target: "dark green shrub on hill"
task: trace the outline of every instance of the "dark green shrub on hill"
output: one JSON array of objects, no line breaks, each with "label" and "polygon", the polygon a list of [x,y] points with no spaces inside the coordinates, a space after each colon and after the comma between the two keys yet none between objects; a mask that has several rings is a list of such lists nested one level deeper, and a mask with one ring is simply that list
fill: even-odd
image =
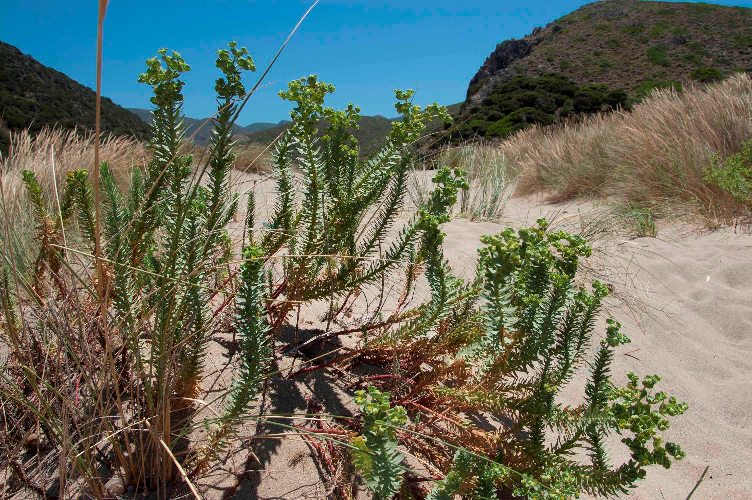
[{"label": "dark green shrub on hill", "polygon": [[505,137],[526,127],[530,124],[534,123],[542,125],[551,125],[555,120],[555,115],[547,113],[539,109],[532,107],[525,107],[516,110],[497,121],[493,122],[486,128],[485,135],[488,137]]},{"label": "dark green shrub on hill", "polygon": [[652,46],[647,49],[646,54],[649,60],[653,63],[662,66],[670,66],[671,62],[668,56],[667,51],[665,47],[656,45],[657,46]]},{"label": "dark green shrub on hill", "polygon": [[634,92],[633,98],[634,102],[640,102],[653,91],[659,89],[672,89],[680,92],[683,88],[681,82],[673,80],[647,80],[640,85]]},{"label": "dark green shrub on hill", "polygon": [[480,104],[469,108],[466,112],[469,119],[458,124],[452,135],[452,140],[462,140],[474,137],[505,137],[533,124],[548,125],[554,123],[561,118],[594,113],[628,106],[628,96],[623,90],[610,88],[605,85],[591,85],[579,86],[568,78],[553,73],[540,77],[516,77],[495,87],[492,93],[484,98]]},{"label": "dark green shrub on hill", "polygon": [[701,67],[703,68],[698,68],[692,71],[690,75],[692,79],[700,82],[705,83],[717,81],[723,79],[723,73],[716,68],[708,67]]}]

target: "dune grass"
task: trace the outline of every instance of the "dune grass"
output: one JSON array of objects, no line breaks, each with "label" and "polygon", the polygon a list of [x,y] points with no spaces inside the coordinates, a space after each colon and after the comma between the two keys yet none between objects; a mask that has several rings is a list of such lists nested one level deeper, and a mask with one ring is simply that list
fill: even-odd
[{"label": "dune grass", "polygon": [[[744,143],[752,138],[752,76],[738,73],[729,79],[706,86],[694,86],[681,91],[669,88],[655,90],[631,111],[618,111],[547,127],[535,126],[521,131],[502,141],[477,143],[443,149],[429,158],[424,164],[425,168],[457,167],[467,171],[470,188],[461,194],[458,213],[470,219],[500,220],[511,197],[543,193],[553,202],[564,202],[580,198],[606,200],[620,226],[627,225],[634,234],[655,235],[655,218],[670,216],[674,218],[687,217],[708,225],[728,223],[749,215],[749,204],[714,182],[708,172],[713,165],[723,165],[725,159],[741,152]],[[417,192],[425,189],[419,176]]]},{"label": "dune grass", "polygon": [[[500,220],[508,203],[514,192],[519,172],[517,168],[501,150],[489,143],[478,143],[454,147],[445,148],[430,158],[424,166],[431,170],[445,168],[460,169],[468,173],[468,187],[460,192],[459,201],[455,212],[472,220]],[[423,200],[430,189],[429,177],[418,172],[414,177],[413,197],[417,205]]]},{"label": "dune grass", "polygon": [[527,194],[544,191],[550,193],[553,199],[562,201],[584,196],[608,197],[617,199],[631,206],[648,207],[659,213],[676,213],[679,206],[710,220],[728,220],[746,212],[744,204],[717,186],[706,181],[705,174],[715,155],[723,157],[739,152],[743,143],[752,136],[752,76],[739,74],[719,83],[704,87],[694,87],[679,93],[669,89],[657,90],[630,112],[619,112],[597,116],[555,127],[527,129],[496,145],[500,154],[509,159],[513,169],[521,173],[515,194]]},{"label": "dune grass", "polygon": [[[65,179],[67,172],[94,164],[95,134],[79,130],[67,130],[59,128],[44,128],[40,131],[33,134],[27,130],[10,133],[11,146],[8,156],[0,158],[0,168],[6,180],[6,189],[19,191],[18,186],[11,183],[20,181],[20,171],[25,170],[33,171],[45,189],[53,189],[53,178],[59,183]],[[142,143],[135,139],[123,136],[104,135],[100,147],[101,160],[108,163],[118,182],[126,183],[134,166],[139,165],[143,166],[147,160],[147,153]]]}]

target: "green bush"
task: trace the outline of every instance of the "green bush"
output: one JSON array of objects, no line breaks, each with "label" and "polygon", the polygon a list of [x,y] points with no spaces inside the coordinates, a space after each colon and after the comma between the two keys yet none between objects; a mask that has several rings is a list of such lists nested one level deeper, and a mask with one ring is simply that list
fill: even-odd
[{"label": "green bush", "polygon": [[705,173],[705,180],[710,183],[719,187],[724,191],[728,193],[736,199],[748,205],[752,205],[752,140],[744,143],[740,152],[723,158],[717,155],[713,155],[711,165]]},{"label": "green bush", "polygon": [[707,83],[717,81],[723,79],[723,73],[719,69],[710,67],[703,67],[701,68],[697,68],[691,71],[690,76],[692,79],[703,83]]},{"label": "green bush", "polygon": [[634,91],[634,100],[637,102],[641,101],[656,89],[671,89],[677,91],[682,91],[683,87],[680,81],[668,80],[647,80],[640,84]]},{"label": "green bush", "polygon": [[508,114],[503,118],[493,123],[485,129],[485,137],[505,137],[514,133],[532,124],[549,125],[555,121],[554,115],[533,107],[523,107]]},{"label": "green bush", "polygon": [[662,66],[670,66],[671,64],[666,48],[662,46],[652,46],[647,49],[646,53],[648,60],[655,64]]},{"label": "green bush", "polygon": [[650,32],[650,35],[654,37],[660,37],[664,35],[669,32],[671,28],[671,24],[667,21],[662,20],[656,22],[654,26]]},{"label": "green bush", "polygon": [[[610,367],[616,348],[629,342],[616,321],[607,320],[605,334],[594,352],[589,348],[602,302],[608,292],[606,286],[596,281],[589,290],[576,284],[579,259],[589,256],[592,250],[583,239],[566,233],[549,231],[545,219],[535,227],[484,237],[475,281],[467,284],[457,279],[441,256],[441,232],[426,249],[432,300],[416,309],[421,315],[374,339],[362,355],[372,364],[386,363],[400,368],[381,378],[380,387],[368,389],[379,402],[376,410],[364,410],[364,420],[378,415],[379,426],[389,426],[391,410],[399,414],[399,434],[376,433],[394,451],[396,441],[416,455],[454,459],[427,498],[450,499],[459,493],[468,498],[575,498],[582,494],[610,496],[630,491],[653,463],[667,468],[685,455],[677,444],[664,441],[660,434],[668,428],[671,418],[684,412],[688,406],[663,392],[653,391],[660,377],[653,375],[641,379],[630,372],[626,386],[616,386],[611,380]],[[589,375],[582,404],[570,406],[558,400],[562,389],[581,367],[588,367]],[[620,465],[612,464],[606,436],[618,434],[629,458]],[[450,425],[478,414],[489,420],[493,431]],[[408,392],[409,397],[397,396],[400,406],[390,409],[382,395],[388,391],[396,395]],[[448,425],[413,426],[438,413]],[[382,466],[383,471],[402,464],[402,455],[392,451],[392,467]],[[423,439],[432,428],[442,437],[440,442]],[[394,478],[403,477],[404,471],[394,467]],[[374,453],[374,463],[383,453]],[[400,380],[414,381],[406,386]]]},{"label": "green bush", "polygon": [[685,54],[681,56],[682,61],[686,62],[688,64],[694,65],[698,65],[702,63],[703,58],[699,55],[695,53],[688,53],[690,54]]},{"label": "green bush", "polygon": [[606,46],[610,49],[616,49],[620,47],[622,42],[618,39],[614,38],[611,38],[606,41]]},{"label": "green bush", "polygon": [[632,24],[634,25],[629,25],[622,28],[622,31],[629,34],[636,35],[643,33],[645,30],[645,26],[641,24]]},{"label": "green bush", "polygon": [[685,27],[681,26],[677,26],[670,29],[671,33],[675,36],[682,36],[687,35],[688,31],[689,30]]},{"label": "green bush", "polygon": [[551,74],[540,77],[516,77],[507,82],[497,85],[489,95],[485,97],[479,107],[463,110],[460,115],[471,117],[466,121],[460,121],[451,138],[447,134],[443,140],[462,140],[477,136],[484,137],[505,137],[532,124],[548,125],[562,118],[603,111],[628,106],[628,96],[623,90],[611,89],[604,85],[594,85],[580,86],[564,76]]},{"label": "green bush", "polygon": [[702,55],[707,55],[707,50],[706,46],[702,42],[696,41],[689,41],[686,46],[690,50],[695,54]]}]

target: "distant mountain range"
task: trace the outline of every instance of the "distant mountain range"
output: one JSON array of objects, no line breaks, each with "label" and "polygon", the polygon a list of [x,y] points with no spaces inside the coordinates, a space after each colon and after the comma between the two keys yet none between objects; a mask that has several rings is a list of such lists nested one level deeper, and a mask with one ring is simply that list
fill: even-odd
[{"label": "distant mountain range", "polygon": [[[357,138],[361,149],[361,153],[366,154],[370,154],[377,150],[383,143],[391,127],[392,122],[399,118],[389,118],[379,115],[363,115],[359,122],[359,128],[353,131],[354,136]],[[246,142],[268,144],[281,134],[289,126],[289,122],[281,122],[278,125],[262,130],[250,133],[246,133],[244,139]],[[437,122],[429,124],[426,130],[426,134],[430,134],[442,128],[442,123]],[[457,103],[447,106],[448,111],[452,114],[458,113],[461,103]],[[319,128],[323,128],[326,124],[322,123]]]},{"label": "distant mountain range", "polygon": [[[359,128],[353,132],[360,144],[362,153],[370,153],[377,149],[383,142],[391,126],[392,119],[376,115],[378,116],[362,116],[360,121]],[[251,133],[245,135],[245,141],[253,143],[268,144],[285,131],[290,122],[280,124],[274,127]],[[326,124],[322,123],[319,128],[323,128]]]},{"label": "distant mountain range", "polygon": [[[363,153],[370,153],[379,147],[385,138],[391,126],[392,119],[376,115],[378,116],[361,116],[359,129],[354,132],[359,141]],[[246,126],[234,125],[234,138],[240,143],[255,143],[268,145],[287,129],[290,123],[287,119],[277,123],[259,122],[250,124]],[[212,124],[210,118],[199,119],[185,117],[186,137],[192,138],[195,143],[201,145],[207,145],[211,136]],[[151,112],[145,109],[129,108],[129,110],[148,124],[151,120]],[[322,129],[325,124],[321,123]]]},{"label": "distant mountain range", "polygon": [[[204,145],[208,144],[210,138],[212,127],[211,118],[190,118],[186,117],[184,121],[186,128],[186,137],[193,138],[194,142],[200,145]],[[277,123],[258,122],[245,126],[235,125],[233,129],[235,135],[240,136],[266,130],[275,127],[282,126],[288,122],[283,120]],[[134,108],[128,108],[128,110],[139,117],[143,122],[147,124],[151,122],[151,111],[146,109]]]},{"label": "distant mountain range", "polygon": [[[95,92],[62,73],[43,65],[32,57],[23,53],[15,47],[6,43],[0,42],[0,151],[8,151],[8,131],[29,128],[33,133],[46,126],[56,125],[70,129],[75,128],[94,129]],[[117,105],[107,98],[102,99],[101,127],[103,131],[145,138],[148,133],[148,127],[136,115]]]}]

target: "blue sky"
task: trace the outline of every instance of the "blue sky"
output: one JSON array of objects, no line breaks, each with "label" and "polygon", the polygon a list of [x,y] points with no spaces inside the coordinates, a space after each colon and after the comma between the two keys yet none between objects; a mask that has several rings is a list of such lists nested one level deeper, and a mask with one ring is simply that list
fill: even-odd
[{"label": "blue sky", "polygon": [[[265,87],[254,98],[238,122],[277,121],[287,117],[288,108],[275,95],[289,80],[314,73],[338,87],[329,103],[338,107],[350,102],[360,105],[364,114],[394,115],[392,90],[396,88],[416,88],[418,102],[454,103],[463,100],[470,78],[497,43],[511,37],[520,37],[588,2],[577,0],[449,0],[359,1],[321,0],[270,74]],[[214,65],[215,51],[232,39],[249,49],[260,69],[269,61],[283,39],[311,2],[307,0],[150,0],[111,0],[105,24],[104,70],[103,93],[125,107],[148,107],[149,89],[136,83],[137,76],[144,68],[144,60],[164,46],[181,52],[193,69],[186,76],[186,115],[194,117],[210,116],[215,107],[212,90],[216,72]],[[45,64],[61,71],[87,86],[95,86],[96,0],[0,0],[0,40],[16,46]],[[752,1],[734,0],[716,3],[752,6]]]}]

